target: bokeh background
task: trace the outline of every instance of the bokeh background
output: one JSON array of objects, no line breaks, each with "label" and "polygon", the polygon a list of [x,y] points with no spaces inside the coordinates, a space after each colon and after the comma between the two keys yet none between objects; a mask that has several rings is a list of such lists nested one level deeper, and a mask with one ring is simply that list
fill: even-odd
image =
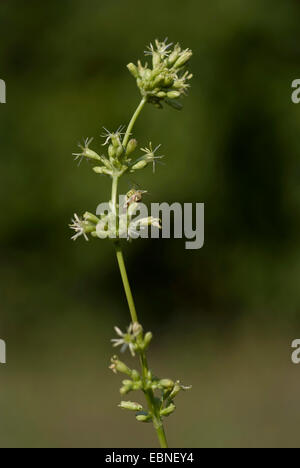
[{"label": "bokeh background", "polygon": [[179,378],[194,389],[177,397],[177,412],[166,421],[169,442],[172,447],[299,447],[299,417],[300,367],[291,363],[291,341],[300,337],[299,155],[300,107],[291,103],[291,82],[300,76],[300,1],[264,0],[161,1],[53,0],[49,1],[11,0],[0,3],[1,38],[0,77],[7,82],[7,104],[0,107],[0,189],[1,211],[0,244],[0,338],[7,340],[7,366],[0,365],[0,447],[155,447],[157,443],[151,425],[137,424],[133,415],[118,409],[120,377],[108,370],[114,324],[124,328],[130,321],[112,246],[108,241],[71,242],[68,223],[73,212],[94,211],[99,202],[109,200],[110,180],[95,175],[87,162],[78,168],[71,155],[81,137],[95,136],[95,148],[100,149],[102,125],[113,129],[127,122],[139,99],[135,84],[125,65],[140,58],[151,39],[168,37],[195,51],[190,67],[195,76],[182,113],[166,108],[162,112],[148,105],[135,129],[141,147],[149,142],[162,143],[165,160],[154,177],[150,168],[122,182],[124,193],[134,183],[149,191],[148,201],[205,202],[205,246],[199,251],[185,250],[183,240],[140,240],[124,246],[137,306],[145,328],[154,332],[150,363],[158,376]]}]

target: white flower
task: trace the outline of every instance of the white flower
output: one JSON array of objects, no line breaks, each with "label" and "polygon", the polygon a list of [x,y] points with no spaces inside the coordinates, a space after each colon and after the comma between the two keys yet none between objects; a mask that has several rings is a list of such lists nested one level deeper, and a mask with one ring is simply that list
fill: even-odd
[{"label": "white flower", "polygon": [[142,329],[141,325],[136,322],[135,323],[131,323],[127,329],[127,333],[123,333],[116,325],[114,328],[117,334],[120,338],[110,340],[114,343],[113,345],[114,347],[121,346],[121,352],[125,352],[128,346],[132,356],[135,356],[135,343],[137,336],[141,333]]},{"label": "white flower", "polygon": [[169,55],[171,51],[167,50],[174,44],[172,43],[167,44],[168,39],[167,37],[164,41],[160,42],[159,40],[155,40],[155,45],[154,47],[152,43],[147,47],[148,51],[147,49],[144,53],[146,56],[149,55],[154,55],[154,53],[157,53],[163,58]]},{"label": "white flower", "polygon": [[71,221],[73,223],[69,225],[70,228],[75,231],[75,235],[73,235],[71,239],[75,241],[78,238],[83,235],[86,241],[88,241],[89,240],[87,235],[85,231],[85,225],[83,220],[79,218],[77,214],[75,212],[74,217]]},{"label": "white flower", "polygon": [[146,161],[154,163],[153,164],[153,173],[155,173],[156,164],[156,160],[164,158],[164,155],[155,156],[155,153],[159,150],[162,145],[160,144],[154,149],[153,149],[151,141],[149,144],[149,148],[145,147],[140,149],[145,153],[146,153]]},{"label": "white flower", "polygon": [[83,145],[80,143],[78,143],[78,147],[83,151],[80,153],[72,153],[73,156],[75,156],[75,161],[79,159],[79,161],[78,165],[80,165],[85,156],[85,152],[89,149],[89,146],[92,142],[94,138],[85,138],[87,139],[83,139]]},{"label": "white flower", "polygon": [[114,137],[119,138],[123,135],[125,135],[124,129],[127,127],[121,125],[116,131],[117,132],[110,132],[107,128],[103,127],[105,131],[105,132],[101,134],[101,137],[106,139],[103,145],[101,146],[106,146]]}]

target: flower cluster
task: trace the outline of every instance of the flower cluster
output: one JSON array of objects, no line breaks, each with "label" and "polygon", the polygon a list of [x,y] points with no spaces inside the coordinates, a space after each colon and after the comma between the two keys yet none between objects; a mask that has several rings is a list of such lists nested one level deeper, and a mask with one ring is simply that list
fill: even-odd
[{"label": "flower cluster", "polygon": [[[124,374],[128,377],[122,383],[120,390],[121,395],[125,395],[133,391],[141,390],[145,393],[150,391],[158,395],[155,399],[155,408],[153,408],[153,412],[144,410],[142,406],[138,403],[130,401],[121,401],[119,407],[136,412],[136,419],[141,422],[150,422],[159,413],[160,417],[166,417],[173,413],[175,409],[174,399],[181,390],[187,390],[192,387],[183,385],[178,381],[174,381],[165,378],[163,379],[154,376],[149,369],[146,375],[141,376],[135,369],[131,369],[115,355],[111,359],[110,369],[115,373],[119,372]],[[133,356],[144,353],[147,349],[152,339],[152,333],[148,332],[144,334],[142,327],[139,323],[135,322],[130,324],[125,334],[117,327],[114,328],[119,338],[111,340],[115,347],[121,346],[121,352],[123,352],[128,348]]]},{"label": "flower cluster", "polygon": [[181,108],[181,104],[176,100],[184,95],[189,87],[188,81],[192,78],[192,74],[185,70],[186,67],[192,55],[192,51],[189,49],[182,50],[178,43],[174,47],[172,43],[167,44],[167,40],[162,42],[156,40],[154,46],[152,42],[145,52],[146,57],[148,55],[152,57],[152,68],[148,68],[148,62],[144,66],[139,60],[137,64],[129,63],[127,67],[136,80],[142,96],[146,98],[148,102],[152,103],[157,107],[161,108],[163,101],[177,109]]},{"label": "flower cluster", "polygon": [[88,233],[96,237],[96,230],[97,226],[100,221],[98,217],[88,212],[83,215],[83,218],[79,218],[79,216],[75,213],[70,225],[69,226],[75,233],[71,239],[75,241],[78,237],[83,236],[87,242],[88,240]]},{"label": "flower cluster", "polygon": [[73,153],[75,160],[79,160],[79,165],[84,158],[97,165],[93,166],[93,171],[98,174],[107,175],[113,177],[119,177],[127,171],[131,173],[144,168],[151,163],[153,167],[153,172],[155,172],[156,161],[163,158],[165,156],[156,154],[161,146],[160,144],[153,149],[151,141],[149,147],[141,148],[142,154],[132,159],[132,155],[136,151],[138,144],[137,140],[133,138],[124,146],[122,139],[122,131],[123,127],[119,127],[118,131],[111,132],[105,128],[105,132],[101,135],[105,140],[103,146],[108,145],[108,155],[99,154],[90,148],[93,138],[88,138],[84,139],[83,144],[79,143],[78,145],[81,151],[77,153]]},{"label": "flower cluster", "polygon": [[149,216],[142,218],[138,217],[134,217],[138,211],[138,203],[146,191],[131,189],[125,197],[119,197],[125,201],[121,206],[117,205],[117,211],[113,206],[112,202],[103,205],[107,208],[105,212],[96,216],[88,212],[85,213],[81,219],[76,213],[69,226],[75,233],[72,237],[73,241],[82,236],[88,241],[88,234],[95,238],[104,239],[108,238],[115,239],[119,238],[129,240],[138,238],[144,230],[151,226],[160,229],[160,219]]}]

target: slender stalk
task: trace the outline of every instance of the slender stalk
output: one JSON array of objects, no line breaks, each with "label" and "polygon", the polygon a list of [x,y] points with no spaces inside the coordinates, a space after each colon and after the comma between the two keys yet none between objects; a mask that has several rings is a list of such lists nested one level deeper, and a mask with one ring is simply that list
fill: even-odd
[{"label": "slender stalk", "polygon": [[112,209],[115,214],[118,214],[116,213],[117,203],[117,197],[118,179],[120,177],[116,176],[113,176],[112,183],[112,192],[111,197],[112,205]]},{"label": "slender stalk", "polygon": [[123,140],[123,147],[126,147],[133,128],[136,121],[143,108],[147,101],[148,100],[144,97],[141,101],[134,114],[133,115],[129,124]]},{"label": "slender stalk", "polygon": [[[134,302],[127,274],[123,255],[119,240],[115,242],[116,254],[121,275],[126,296],[131,316],[132,322],[138,322],[138,319]],[[162,421],[158,410],[156,406],[154,393],[153,393],[152,389],[146,389],[144,391],[150,413],[153,415],[153,422],[160,444],[161,448],[166,448],[168,447],[164,429]],[[145,352],[144,351],[140,353],[140,359],[144,384],[146,384],[146,381],[149,370],[148,364]]]},{"label": "slender stalk", "polygon": [[116,254],[120,271],[123,283],[126,296],[132,321],[133,323],[138,322],[138,320],[135,305],[130,286],[127,274],[125,265],[122,251],[119,242],[115,242]]},{"label": "slender stalk", "polygon": [[[150,413],[152,414],[154,427],[158,437],[161,448],[166,448],[168,447],[164,429],[160,414],[156,404],[155,397],[153,390],[147,388],[146,382],[149,371],[147,359],[145,351],[140,351],[140,360],[142,371],[142,375],[144,386],[144,391]],[[128,278],[120,241],[116,240],[114,243],[115,246],[117,259],[125,292],[131,317],[132,323],[138,322],[138,318],[133,297]],[[126,148],[133,127],[146,102],[146,98],[143,98],[132,117],[123,140],[123,147]],[[119,176],[117,175],[112,177],[112,191],[111,200],[113,210],[117,216],[118,208],[117,200],[118,186],[118,182]]]}]

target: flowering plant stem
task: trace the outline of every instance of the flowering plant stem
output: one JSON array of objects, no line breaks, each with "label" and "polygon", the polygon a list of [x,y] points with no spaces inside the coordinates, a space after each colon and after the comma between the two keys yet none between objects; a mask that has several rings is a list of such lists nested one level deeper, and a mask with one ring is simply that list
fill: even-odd
[{"label": "flowering plant stem", "polygon": [[134,391],[143,391],[148,408],[146,412],[141,404],[133,401],[121,401],[118,406],[123,409],[135,412],[136,421],[146,423],[152,421],[158,437],[161,448],[168,448],[162,420],[169,416],[176,410],[174,399],[179,392],[192,388],[167,378],[161,379],[154,375],[149,368],[146,353],[153,336],[150,330],[145,333],[142,326],[139,322],[127,274],[121,247],[121,239],[138,238],[143,230],[152,227],[161,228],[160,219],[150,216],[139,219],[134,219],[140,201],[145,190],[136,190],[132,188],[126,195],[124,205],[118,198],[118,180],[126,173],[134,173],[152,164],[155,173],[156,162],[164,156],[156,154],[161,145],[153,146],[151,140],[148,147],[140,148],[143,154],[137,157],[138,142],[132,134],[135,123],[146,103],[160,109],[166,104],[176,109],[182,108],[179,98],[185,95],[192,75],[186,70],[186,66],[193,53],[190,49],[182,49],[178,43],[174,45],[156,40],[154,45],[151,43],[144,55],[152,57],[152,68],[140,61],[135,66],[132,62],[126,66],[135,79],[141,94],[141,100],[134,113],[125,132],[122,125],[114,133],[103,127],[105,132],[100,135],[106,140],[102,146],[108,146],[106,155],[96,153],[90,146],[94,138],[87,138],[78,145],[81,150],[73,155],[80,163],[84,158],[94,165],[93,171],[97,174],[111,177],[112,182],[111,197],[108,210],[94,214],[86,211],[82,218],[75,214],[69,227],[75,232],[72,237],[73,241],[82,236],[88,241],[90,237],[102,239],[109,238],[113,241],[131,317],[131,322],[124,334],[118,327],[114,327],[117,337],[111,340],[114,348],[120,346],[122,353],[128,348],[132,356],[138,355],[141,367],[141,374],[136,369],[131,369],[115,355],[111,359],[110,369],[115,373],[119,372],[126,375],[119,390],[122,396]]},{"label": "flowering plant stem", "polygon": [[[131,316],[132,322],[134,323],[138,321],[136,310],[127,274],[122,251],[120,244],[117,240],[115,243],[116,254],[121,275],[128,304]],[[164,429],[162,421],[158,411],[156,411],[155,397],[153,392],[150,388],[145,393],[146,398],[149,410],[154,416],[153,418],[153,422],[160,444],[161,448],[166,448],[168,447]],[[146,354],[143,350],[140,354],[140,360],[142,371],[142,375],[145,382],[149,370],[148,365]]]},{"label": "flowering plant stem", "polygon": [[[131,317],[132,323],[139,323],[132,293],[128,278],[122,250],[120,242],[117,239],[114,243],[116,252],[117,259],[125,292]],[[166,448],[168,447],[162,420],[160,415],[156,408],[155,397],[152,389],[145,390],[145,395],[150,414],[153,414],[153,422],[160,444],[161,448]],[[143,98],[132,117],[123,140],[123,146],[126,147],[132,130],[135,123],[146,102],[146,98]],[[140,351],[140,362],[142,370],[142,376],[145,384],[149,369],[145,351]],[[117,192],[119,175],[112,178],[112,202],[113,210],[117,211]]]}]

